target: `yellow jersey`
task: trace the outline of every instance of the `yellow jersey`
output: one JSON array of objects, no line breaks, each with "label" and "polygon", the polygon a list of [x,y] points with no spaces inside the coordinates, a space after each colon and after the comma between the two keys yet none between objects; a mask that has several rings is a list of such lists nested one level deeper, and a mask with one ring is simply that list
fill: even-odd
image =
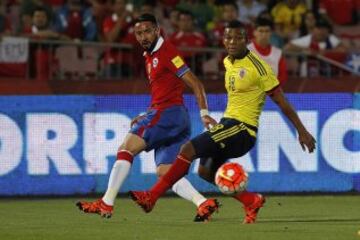
[{"label": "yellow jersey", "polygon": [[250,125],[257,127],[259,118],[266,98],[266,92],[271,90],[279,85],[279,81],[274,74],[270,66],[253,52],[249,51],[243,59],[237,59],[232,63],[228,55],[223,61],[225,68],[225,88],[226,86],[228,100],[226,109],[224,115],[227,118],[232,118]]}]

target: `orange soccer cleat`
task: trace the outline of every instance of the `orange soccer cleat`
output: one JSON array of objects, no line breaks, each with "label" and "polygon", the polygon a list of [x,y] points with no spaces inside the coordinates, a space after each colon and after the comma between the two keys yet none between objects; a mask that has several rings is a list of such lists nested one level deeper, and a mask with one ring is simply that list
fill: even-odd
[{"label": "orange soccer cleat", "polygon": [[149,191],[130,191],[129,193],[132,199],[147,213],[151,212],[156,202],[152,199],[151,194]]},{"label": "orange soccer cleat", "polygon": [[221,206],[219,202],[215,199],[208,199],[200,205],[197,210],[197,214],[195,217],[194,221],[197,222],[206,222],[210,220],[211,219],[211,215],[215,212],[218,212],[219,207]]},{"label": "orange soccer cleat", "polygon": [[264,198],[261,194],[257,194],[255,199],[253,203],[247,206],[244,206],[244,208],[246,215],[243,222],[245,224],[250,224],[255,223],[257,216],[258,213],[261,207],[263,207],[263,206],[265,202],[265,196]]},{"label": "orange soccer cleat", "polygon": [[98,214],[105,218],[109,218],[112,216],[113,212],[113,206],[108,205],[104,203],[102,199],[98,199],[97,201],[91,202],[80,201],[76,203],[76,206],[82,211],[86,213],[93,213]]}]

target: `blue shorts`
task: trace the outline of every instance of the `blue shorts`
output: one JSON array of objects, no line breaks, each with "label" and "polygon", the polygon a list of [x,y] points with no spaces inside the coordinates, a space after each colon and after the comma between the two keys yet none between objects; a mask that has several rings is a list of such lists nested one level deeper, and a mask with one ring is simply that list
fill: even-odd
[{"label": "blue shorts", "polygon": [[146,143],[146,151],[155,150],[155,160],[156,166],[163,164],[172,164],[176,157],[180,149],[181,145],[189,140],[191,133],[190,119],[187,111],[184,106],[174,106],[161,110],[152,109],[146,113],[142,119],[132,126],[129,132],[137,135],[144,139]]}]

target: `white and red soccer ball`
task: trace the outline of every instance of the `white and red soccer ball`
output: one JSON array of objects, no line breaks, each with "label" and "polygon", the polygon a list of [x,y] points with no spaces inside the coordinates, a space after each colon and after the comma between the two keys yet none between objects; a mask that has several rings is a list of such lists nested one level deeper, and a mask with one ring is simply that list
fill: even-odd
[{"label": "white and red soccer ball", "polygon": [[231,162],[230,162],[223,164],[217,171],[215,177],[215,182],[221,192],[225,194],[230,195],[244,191],[246,189],[248,181],[248,175],[247,173],[240,164]]}]

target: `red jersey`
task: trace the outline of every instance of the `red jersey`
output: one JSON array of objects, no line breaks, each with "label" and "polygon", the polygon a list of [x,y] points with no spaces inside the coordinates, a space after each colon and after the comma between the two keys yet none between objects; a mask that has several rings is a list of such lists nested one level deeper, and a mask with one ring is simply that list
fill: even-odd
[{"label": "red jersey", "polygon": [[[197,32],[187,32],[179,31],[172,34],[169,39],[175,46],[180,47],[206,47],[206,40],[205,36],[201,33]],[[191,51],[184,51],[186,52],[182,52],[183,57],[188,58],[186,57],[191,57],[195,55],[195,53]]]},{"label": "red jersey", "polygon": [[144,52],[146,72],[149,80],[152,98],[150,107],[160,109],[175,105],[183,105],[183,93],[185,85],[181,78],[184,74],[190,70],[180,55],[178,50],[168,41],[160,37],[157,42],[152,52]]},{"label": "red jersey", "polygon": [[[116,41],[117,43],[121,43],[128,44],[135,46],[137,42],[135,36],[133,32],[132,19],[128,18],[124,21],[122,28]],[[109,49],[105,52],[105,56],[104,58],[105,64],[118,64],[123,62],[127,59],[131,59],[132,57],[131,53],[123,50],[119,52],[119,50],[117,49]],[[115,27],[117,20],[118,22],[118,17],[116,14],[112,14],[112,15],[105,18],[103,23],[102,30],[104,34],[106,34],[110,32]]]}]

